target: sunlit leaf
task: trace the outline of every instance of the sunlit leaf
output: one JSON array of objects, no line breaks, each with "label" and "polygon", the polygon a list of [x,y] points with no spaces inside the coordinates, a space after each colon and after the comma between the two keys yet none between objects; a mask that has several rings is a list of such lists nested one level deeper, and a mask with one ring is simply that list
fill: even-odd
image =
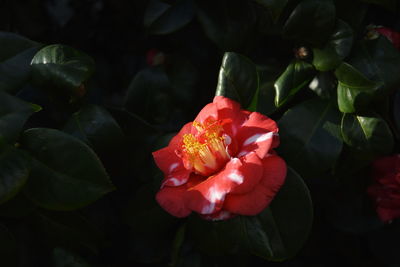
[{"label": "sunlit leaf", "polygon": [[251,103],[255,95],[258,91],[259,81],[258,73],[255,65],[247,58],[239,54],[231,52],[226,52],[223,58],[219,74],[218,83],[216,91],[216,95],[228,97],[241,103],[242,107],[248,107]]}]

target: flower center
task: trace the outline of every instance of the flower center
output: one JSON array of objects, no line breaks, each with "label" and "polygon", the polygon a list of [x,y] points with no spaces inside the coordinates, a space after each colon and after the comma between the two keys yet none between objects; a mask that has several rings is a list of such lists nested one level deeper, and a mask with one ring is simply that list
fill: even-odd
[{"label": "flower center", "polygon": [[217,171],[224,166],[224,165],[230,158],[230,157],[227,151],[227,147],[230,142],[230,137],[225,134],[222,127],[218,121],[212,119],[208,119],[202,124],[198,122],[193,122],[193,126],[199,131],[195,135],[191,134],[185,134],[183,137],[183,161],[187,169],[193,168],[196,173],[203,175],[209,175]]}]

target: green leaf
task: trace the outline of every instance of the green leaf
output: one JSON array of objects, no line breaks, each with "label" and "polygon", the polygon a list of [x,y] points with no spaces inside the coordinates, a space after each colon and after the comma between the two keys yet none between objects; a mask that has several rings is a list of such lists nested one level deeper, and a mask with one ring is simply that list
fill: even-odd
[{"label": "green leaf", "polygon": [[335,74],[338,80],[338,105],[341,112],[352,113],[361,110],[367,106],[370,102],[375,92],[380,85],[380,84],[370,80],[348,63],[343,62],[340,66],[336,69]]},{"label": "green leaf", "polygon": [[267,8],[275,24],[277,22],[280,17],[281,14],[288,2],[288,0],[254,0],[254,1]]},{"label": "green leaf", "polygon": [[313,48],[313,64],[316,69],[320,71],[328,71],[336,68],[349,53],[352,47],[353,41],[353,32],[349,25],[341,20],[337,20],[336,26],[334,30],[330,36],[328,42],[321,48]]},{"label": "green leaf", "polygon": [[313,209],[310,195],[307,187],[300,176],[292,169],[288,167],[288,173],[284,184],[275,197],[268,208],[256,216],[252,217],[241,216],[243,231],[245,239],[245,243],[250,251],[256,255],[272,261],[280,261],[288,259],[296,255],[302,247],[307,239],[312,226],[313,216]]},{"label": "green leaf", "polygon": [[120,147],[124,140],[124,135],[121,129],[117,123],[107,110],[99,106],[91,105],[86,105],[79,111],[73,114],[71,119],[65,124],[63,131],[82,140],[98,152],[102,152],[111,151]]},{"label": "green leaf", "polygon": [[94,70],[94,63],[93,59],[83,53],[68,46],[55,44],[47,46],[38,51],[32,60],[31,64],[32,68],[32,82],[38,87],[46,90],[51,94],[56,95],[69,96],[79,94],[76,90],[89,79]]},{"label": "green leaf", "polygon": [[331,102],[317,98],[302,103],[288,110],[278,122],[280,138],[281,142],[277,152],[286,160],[288,164],[294,168],[305,178],[319,176],[328,171],[332,168],[340,153],[342,148],[342,141],[336,135],[336,130],[340,124],[340,114]]},{"label": "green leaf", "polygon": [[91,267],[91,265],[90,265],[86,262],[78,255],[62,248],[56,247],[58,248],[54,248],[53,253],[53,257],[54,267]]},{"label": "green leaf", "polygon": [[151,122],[158,123],[166,122],[172,111],[172,102],[170,89],[171,85],[167,75],[162,68],[156,67],[145,69],[137,73],[129,86],[125,100],[124,106],[127,110],[144,118]]},{"label": "green leaf", "polygon": [[283,105],[301,89],[311,80],[314,74],[314,69],[312,65],[304,61],[299,60],[295,60],[290,63],[286,69],[280,76],[276,81],[274,85],[276,94],[275,99],[275,104],[278,108]]},{"label": "green leaf", "polygon": [[15,93],[19,90],[29,81],[31,73],[31,67],[30,63],[32,59],[39,49],[38,47],[34,47],[23,51],[20,53],[0,63],[0,90],[12,93]]},{"label": "green leaf", "polygon": [[299,3],[290,15],[283,28],[283,35],[288,38],[304,41],[314,45],[323,44],[328,38],[335,25],[335,7],[332,1],[328,0],[307,0]]},{"label": "green leaf", "polygon": [[386,37],[381,36],[373,40],[363,40],[357,43],[353,50],[353,52],[348,59],[348,63],[364,75],[370,80],[377,82],[381,85],[378,90],[386,97],[391,91],[396,90],[400,87],[400,75],[398,75],[398,69],[400,69],[400,53]]},{"label": "green leaf", "polygon": [[275,91],[274,84],[273,80],[268,82],[262,83],[259,88],[259,96],[258,100],[257,111],[263,114],[269,115],[273,113],[277,109],[274,102],[275,98]]},{"label": "green leaf", "polygon": [[259,76],[255,65],[247,58],[239,54],[231,52],[225,52],[220,69],[216,93],[217,96],[224,96],[237,101],[245,108],[249,106],[258,90],[259,82]]},{"label": "green leaf", "polygon": [[34,158],[32,171],[26,187],[26,195],[38,205],[47,209],[60,210],[71,210],[83,207],[93,202],[114,189],[105,170],[96,155],[89,147],[79,140],[69,135],[54,129],[38,128],[25,130],[21,141],[23,148],[27,150]]},{"label": "green leaf", "polygon": [[30,40],[17,34],[13,33],[0,31],[0,45],[1,49],[0,54],[0,62],[2,62],[15,56],[20,53],[33,47],[39,46],[40,44],[36,42]]},{"label": "green leaf", "polygon": [[4,92],[0,91],[0,135],[8,142],[13,144],[18,140],[19,134],[28,118],[36,111],[34,107],[30,104],[19,99]]},{"label": "green leaf", "polygon": [[175,5],[170,5],[162,1],[158,0],[151,0],[148,5],[146,11],[144,15],[144,25],[148,28],[150,33],[155,34],[168,34],[174,32],[178,30],[190,22],[193,18],[195,14],[195,8],[193,0],[179,0]]},{"label": "green leaf", "polygon": [[0,204],[4,203],[15,196],[21,189],[25,184],[28,178],[30,170],[30,161],[28,156],[22,151],[17,149],[12,146],[8,145],[0,146]]},{"label": "green leaf", "polygon": [[257,30],[257,17],[252,4],[251,6],[251,1],[236,1],[222,0],[220,1],[197,1],[196,4],[198,8],[197,16],[208,38],[212,40],[219,47],[221,51],[244,51],[254,43],[257,39],[256,28]]},{"label": "green leaf", "polygon": [[15,238],[11,232],[2,224],[0,224],[0,257],[2,266],[13,267],[20,266],[18,265],[17,250],[17,244]]},{"label": "green leaf", "polygon": [[393,148],[394,142],[392,134],[388,125],[381,117],[376,114],[373,114],[368,116],[364,116],[349,114],[343,114],[341,129],[344,142],[351,147],[364,153],[371,153],[383,155],[391,153]]}]

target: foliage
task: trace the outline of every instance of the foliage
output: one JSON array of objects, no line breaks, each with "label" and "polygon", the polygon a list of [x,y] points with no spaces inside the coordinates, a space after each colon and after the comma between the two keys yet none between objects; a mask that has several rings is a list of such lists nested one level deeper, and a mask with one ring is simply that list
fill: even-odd
[{"label": "foliage", "polygon": [[[367,199],[366,189],[370,181],[369,166],[376,158],[400,152],[400,53],[385,36],[366,32],[367,24],[380,23],[388,27],[398,27],[400,6],[396,1],[288,0],[217,1],[213,2],[188,0],[112,1],[64,1],[72,4],[63,7],[61,2],[30,0],[23,4],[18,1],[6,1],[0,9],[11,12],[2,16],[0,39],[0,265],[5,266],[200,266],[310,266],[323,262],[322,266],[339,266],[348,263],[353,266],[396,266],[400,264],[396,246],[400,230],[400,220],[385,225],[378,220],[372,202]],[[186,219],[173,218],[164,212],[153,199],[163,176],[152,161],[151,152],[165,146],[173,135],[215,96],[222,95],[240,102],[243,108],[265,114],[278,122],[281,143],[277,151],[289,165],[287,181],[270,206],[257,216],[241,216],[221,222],[205,221],[194,215]],[[146,65],[145,54],[155,48],[163,58],[152,65]]]}]

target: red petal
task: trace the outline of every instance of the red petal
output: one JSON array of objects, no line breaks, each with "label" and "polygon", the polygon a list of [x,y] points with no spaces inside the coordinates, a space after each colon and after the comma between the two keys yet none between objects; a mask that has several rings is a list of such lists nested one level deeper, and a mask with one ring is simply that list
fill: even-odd
[{"label": "red petal", "polygon": [[238,172],[243,177],[243,182],[236,186],[231,192],[231,194],[243,194],[248,192],[252,190],[260,181],[262,177],[264,168],[262,162],[256,153],[252,152],[241,158],[242,166],[238,168]]},{"label": "red petal", "polygon": [[168,146],[152,153],[155,161],[158,167],[163,171],[165,178],[163,182],[161,187],[167,186],[178,186],[186,183],[188,179],[190,174],[190,170],[187,170],[184,166],[181,159],[176,154],[172,149],[172,148]]},{"label": "red petal", "polygon": [[218,120],[218,113],[216,105],[213,103],[209,103],[200,111],[195,120],[196,122],[203,123],[209,118],[211,117],[215,120]]},{"label": "red petal", "polygon": [[184,134],[194,133],[195,130],[192,122],[188,122],[190,123],[185,124],[177,135],[174,136],[170,141],[168,146],[172,148],[174,150],[178,149],[179,150],[181,149],[183,137]]},{"label": "red petal", "polygon": [[400,211],[398,208],[397,210],[385,208],[379,207],[377,207],[376,211],[377,211],[379,218],[384,222],[388,222],[396,218],[399,218],[400,216]]},{"label": "red petal", "polygon": [[161,189],[156,195],[156,199],[160,206],[169,213],[174,216],[182,218],[188,216],[192,211],[186,207],[184,201],[184,194],[187,189],[186,185],[175,187],[165,187]]},{"label": "red petal", "polygon": [[236,135],[242,124],[247,120],[250,113],[246,111],[240,109],[240,104],[237,102],[225,97],[220,96],[216,96],[213,102],[215,103],[218,110],[218,119],[224,123],[224,129],[226,133],[234,139],[236,138]]},{"label": "red petal", "polygon": [[254,150],[260,158],[264,158],[264,156],[268,153],[270,149],[276,147],[280,141],[277,137],[278,128],[275,122],[269,118],[257,112],[252,112],[249,117],[249,120],[246,121],[240,129],[238,134],[237,139],[240,145],[239,152],[236,157],[240,157]]},{"label": "red petal", "polygon": [[272,155],[262,160],[264,168],[263,176],[259,184],[250,192],[246,194],[230,194],[226,196],[223,209],[236,214],[253,216],[259,213],[267,207],[278,191],[284,182],[286,175],[286,164],[282,158]]},{"label": "red petal", "polygon": [[162,170],[165,175],[167,175],[171,173],[181,166],[183,168],[183,164],[181,158],[178,157],[172,147],[167,147],[163,148],[152,153],[154,160],[158,167]]},{"label": "red petal", "polygon": [[202,182],[190,188],[185,195],[187,207],[201,214],[212,214],[218,212],[221,208],[226,194],[232,191],[232,189],[242,182],[244,178],[240,172],[242,164],[239,159],[235,158],[228,162],[224,170],[215,175],[210,177]]}]

